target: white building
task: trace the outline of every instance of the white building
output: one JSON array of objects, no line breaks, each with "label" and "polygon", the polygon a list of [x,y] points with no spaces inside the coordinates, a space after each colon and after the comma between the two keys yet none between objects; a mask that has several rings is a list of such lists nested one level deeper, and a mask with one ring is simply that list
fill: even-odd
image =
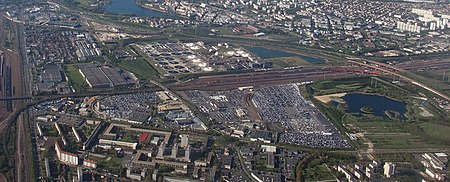
[{"label": "white building", "polygon": [[277,149],[277,147],[275,146],[267,145],[263,145],[262,143],[261,148],[262,148],[264,152],[269,153],[276,153]]},{"label": "white building", "polygon": [[58,143],[56,141],[55,143],[55,150],[58,158],[61,162],[72,165],[78,165],[79,163],[79,159],[77,154],[70,153],[68,152],[62,151]]},{"label": "white building", "polygon": [[401,31],[403,31],[419,33],[421,32],[421,26],[415,24],[411,24],[402,22],[398,21],[400,22],[397,22],[397,24],[396,28]]},{"label": "white building", "polygon": [[181,139],[181,145],[179,145],[183,148],[187,147],[189,144],[189,136],[187,135],[180,135]]},{"label": "white building", "polygon": [[386,162],[384,166],[384,176],[388,178],[392,177],[391,176],[395,174],[395,164],[394,164],[390,162]]},{"label": "white building", "polygon": [[431,177],[432,178],[438,181],[443,181],[445,178],[446,177],[442,174],[437,173],[431,169],[427,168],[426,169],[425,173]]},{"label": "white building", "polygon": [[83,161],[83,165],[90,168],[94,168],[94,170],[97,166],[97,162],[93,160],[86,159]]},{"label": "white building", "polygon": [[76,127],[72,127],[72,130],[77,141],[77,142],[81,142],[81,139],[78,133],[75,128]]},{"label": "white building", "polygon": [[103,139],[99,139],[99,144],[103,144],[115,146],[119,146],[131,148],[131,149],[136,150],[138,144],[137,143],[133,143],[127,142],[118,141]]}]

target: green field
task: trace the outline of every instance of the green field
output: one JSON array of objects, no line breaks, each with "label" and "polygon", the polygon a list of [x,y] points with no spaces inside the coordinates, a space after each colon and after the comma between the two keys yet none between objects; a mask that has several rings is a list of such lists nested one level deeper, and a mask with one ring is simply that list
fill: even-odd
[{"label": "green field", "polygon": [[295,67],[304,66],[302,67],[312,66],[313,64],[303,59],[296,57],[285,57],[281,58],[274,58],[269,60],[273,63],[274,68],[282,68],[291,67]]},{"label": "green field", "polygon": [[325,163],[321,163],[321,161],[317,159],[310,162],[307,167],[303,172],[304,181],[316,181],[331,180],[335,180],[334,176],[333,175],[330,171]]},{"label": "green field", "polygon": [[397,149],[420,148],[441,147],[441,146],[429,141],[428,137],[420,135],[416,132],[411,132],[409,126],[410,124],[399,122],[401,121],[385,120],[374,118],[369,118],[352,120],[343,118],[343,124],[352,126],[357,129],[350,131],[356,133],[360,132],[365,133],[365,138],[366,138],[373,143],[376,149]]},{"label": "green field", "polygon": [[425,122],[427,123],[421,123],[417,126],[424,132],[432,138],[443,140],[450,143],[450,127],[449,125],[445,125],[436,123]]},{"label": "green field", "polygon": [[353,124],[358,127],[364,129],[364,131],[371,133],[404,133],[408,131],[402,127],[402,123],[398,122],[386,121],[382,121],[375,119],[371,119],[373,120],[368,120],[356,122],[345,122],[344,120],[344,123],[349,123]]},{"label": "green field", "polygon": [[153,68],[153,66],[149,64],[146,60],[142,59],[136,59],[134,60],[124,60],[119,63],[119,66],[123,68],[136,74],[140,79],[151,80],[155,79],[159,79],[159,74],[157,70]]},{"label": "green field", "polygon": [[[93,160],[98,162],[98,168],[103,169],[109,170],[113,172],[115,174],[120,174],[121,170],[121,164],[123,159],[121,158],[117,158],[116,156],[112,155],[107,155],[109,156],[105,158],[101,158],[90,156],[89,155],[89,159]],[[108,160],[106,160],[110,157],[112,157]]]},{"label": "green field", "polygon": [[374,143],[374,147],[378,149],[378,148],[389,149],[408,149],[413,148],[415,149],[420,148],[424,148],[441,147],[441,146],[430,143],[424,138],[420,136],[410,135],[404,134],[406,135],[391,135],[387,134],[383,135],[381,134],[379,135],[370,135],[366,136],[368,139]]},{"label": "green field", "polygon": [[[402,120],[391,119],[374,116],[369,114],[361,115],[355,115],[350,113],[346,113],[345,108],[340,105],[325,104],[320,102],[315,103],[329,118],[337,123],[338,127],[341,123],[347,132],[363,134],[365,136],[354,142],[358,148],[364,148],[368,147],[367,143],[372,142],[375,149],[415,149],[438,148],[450,147],[450,124],[446,115],[442,114],[438,115],[439,112],[446,112],[440,110],[433,101],[424,102],[423,100],[414,98],[420,96],[412,85],[395,85],[390,83],[389,78],[358,78],[351,79],[347,79],[323,81],[317,82],[309,86],[308,90],[310,95],[332,94],[345,92],[348,93],[360,93],[377,94],[406,103],[407,107],[406,118]],[[424,107],[436,116],[426,117],[421,116],[419,107]],[[372,82],[377,82],[376,88]]]},{"label": "green field", "polygon": [[331,81],[322,81],[314,83],[312,87],[316,95],[323,95],[335,93],[352,92],[362,89],[366,87],[370,86],[370,78],[363,78],[361,79],[356,79],[358,80],[352,79],[337,80]]},{"label": "green field", "polygon": [[77,68],[72,64],[67,64],[69,65],[65,65],[65,72],[69,80],[70,85],[78,92],[87,88],[88,86],[86,82],[84,80],[82,76],[79,72]]}]

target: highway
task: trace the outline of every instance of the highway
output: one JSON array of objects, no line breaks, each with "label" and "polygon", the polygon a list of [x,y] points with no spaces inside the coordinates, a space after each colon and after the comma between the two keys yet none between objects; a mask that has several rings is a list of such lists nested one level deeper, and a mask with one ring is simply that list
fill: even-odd
[{"label": "highway", "polygon": [[0,97],[0,101],[4,101],[17,100],[28,100],[34,98],[31,96],[14,96],[10,97]]},{"label": "highway", "polygon": [[[348,60],[349,63],[355,64],[360,66],[365,67],[383,72],[384,73],[390,74],[400,78],[401,79],[411,83],[415,85],[431,92],[435,94],[448,101],[450,101],[450,97],[445,94],[444,94],[439,91],[435,90],[435,89],[430,87],[425,84],[421,83],[410,78],[395,72],[396,71],[398,71],[407,72],[404,70],[400,70],[391,66],[387,65],[379,66],[378,62],[375,62],[375,65],[367,64],[368,63],[363,63],[356,61]],[[389,70],[387,69],[391,69],[395,71],[393,71]]]}]

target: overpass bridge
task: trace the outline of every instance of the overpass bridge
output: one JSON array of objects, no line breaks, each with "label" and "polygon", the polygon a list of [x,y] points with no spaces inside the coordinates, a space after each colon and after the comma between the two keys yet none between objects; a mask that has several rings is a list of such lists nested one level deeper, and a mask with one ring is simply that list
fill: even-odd
[{"label": "overpass bridge", "polygon": [[19,100],[29,100],[34,98],[31,96],[14,96],[12,97],[0,97],[0,101],[4,101]]}]

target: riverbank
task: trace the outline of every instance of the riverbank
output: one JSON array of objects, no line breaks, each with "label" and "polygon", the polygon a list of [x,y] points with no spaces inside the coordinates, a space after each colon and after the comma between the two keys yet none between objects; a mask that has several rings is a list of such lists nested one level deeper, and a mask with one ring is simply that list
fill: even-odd
[{"label": "riverbank", "polygon": [[173,14],[169,13],[167,10],[152,6],[147,5],[149,4],[143,3],[141,1],[137,0],[136,3],[138,7],[139,5],[139,7],[154,11],[165,14],[170,15],[175,17],[184,18],[188,18],[187,16],[175,13]]},{"label": "riverbank", "polygon": [[339,103],[344,102],[341,98],[342,97],[348,94],[346,93],[335,93],[337,94],[333,94],[318,96],[314,96],[314,98],[322,102],[322,103],[326,103],[327,104],[331,102],[332,101],[341,102]]}]

